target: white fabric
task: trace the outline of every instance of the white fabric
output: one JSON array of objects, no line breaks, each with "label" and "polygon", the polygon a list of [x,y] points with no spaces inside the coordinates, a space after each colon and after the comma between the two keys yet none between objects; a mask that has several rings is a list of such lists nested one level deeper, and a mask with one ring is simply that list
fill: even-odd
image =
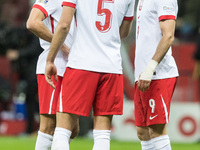
[{"label": "white fabric", "polygon": [[157,13],[159,17],[162,16],[167,15],[171,15],[177,17],[178,8],[177,1],[178,0],[155,0],[155,8],[157,11]]},{"label": "white fabric", "polygon": [[[176,18],[178,9],[177,0],[139,0],[137,9],[136,34],[136,42],[135,63],[135,81],[137,81],[139,77],[139,76],[144,70],[152,58],[162,37],[159,21],[159,19],[163,18],[164,19]],[[178,76],[178,72],[176,64],[174,58],[172,57],[172,53],[171,46],[163,59],[156,68],[155,73],[157,74],[153,75],[153,79],[162,79],[174,77]]]},{"label": "white fabric", "polygon": [[[62,11],[62,0],[51,0],[47,1],[43,0],[36,0],[36,1],[33,7],[39,9],[45,14],[49,15],[45,17],[47,17],[43,22],[49,30],[50,30],[53,34],[60,18]],[[44,50],[40,55],[37,64],[36,74],[44,74],[45,70],[46,63],[46,59],[49,51],[50,45],[50,43],[41,39],[40,40],[40,45]],[[57,68],[57,74],[62,77],[66,68],[67,60],[66,56],[60,51],[59,51],[54,62]],[[67,37],[65,41],[65,44],[69,47],[71,47],[73,38],[72,36],[73,34],[74,21],[73,19],[71,26],[71,28]],[[38,8],[36,5],[38,5],[42,7],[43,9]],[[53,26],[53,30],[52,28]]]},{"label": "white fabric", "polygon": [[169,137],[168,135],[162,135],[164,136],[160,136],[152,139],[152,142],[154,146],[155,150],[171,150],[171,147]]},{"label": "white fabric", "polygon": [[[101,0],[86,0],[88,1],[80,0],[64,0],[62,5],[69,6],[71,5],[66,3],[72,3],[76,4],[76,14],[77,26],[73,44],[72,48],[69,55],[69,61],[67,64],[67,66],[72,68],[85,70],[99,72],[111,73],[122,74],[121,58],[120,49],[121,42],[120,38],[119,29],[124,18],[125,17],[133,17],[134,8],[135,0],[125,0],[101,1],[104,3],[100,4]],[[110,19],[107,18],[110,16]]]},{"label": "white fabric", "polygon": [[148,140],[150,141],[141,141],[142,150],[155,150],[154,147],[153,142],[152,144],[152,140]]},{"label": "white fabric", "polygon": [[51,150],[69,150],[69,140],[72,132],[66,129],[60,127],[56,127],[54,134],[52,148]]},{"label": "white fabric", "polygon": [[111,131],[109,130],[93,130],[94,144],[93,149],[91,150],[110,150],[110,135]]},{"label": "white fabric", "polygon": [[36,142],[35,150],[50,150],[51,148],[53,137],[53,136],[42,132],[38,131],[38,134]]}]

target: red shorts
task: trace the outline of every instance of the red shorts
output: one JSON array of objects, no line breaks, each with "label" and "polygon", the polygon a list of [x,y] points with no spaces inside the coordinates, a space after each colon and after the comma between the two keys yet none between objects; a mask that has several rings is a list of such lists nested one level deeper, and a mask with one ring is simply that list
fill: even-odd
[{"label": "red shorts", "polygon": [[62,77],[58,76],[58,82],[55,82],[54,77],[53,78],[54,84],[56,85],[56,89],[54,89],[46,82],[44,74],[39,74],[37,75],[38,87],[39,104],[40,115],[41,114],[56,114],[57,105],[58,99],[60,92],[62,80]]},{"label": "red shorts", "polygon": [[164,124],[168,123],[169,119],[170,105],[171,100],[174,90],[176,83],[177,79],[176,77],[174,78],[165,79],[157,80],[152,80],[150,86],[149,90],[145,91],[147,92],[142,92],[138,90],[137,82],[136,84],[135,82],[134,96],[135,116],[135,125],[138,126],[147,126],[155,124]]},{"label": "red shorts", "polygon": [[93,112],[94,116],[105,115],[121,115],[123,112],[123,79],[122,75],[117,74],[101,73],[94,72],[82,70],[67,68],[64,75],[63,80],[61,92],[62,96],[60,102],[59,112],[63,112],[75,114],[85,116],[89,116],[90,114],[91,109],[93,106]]}]

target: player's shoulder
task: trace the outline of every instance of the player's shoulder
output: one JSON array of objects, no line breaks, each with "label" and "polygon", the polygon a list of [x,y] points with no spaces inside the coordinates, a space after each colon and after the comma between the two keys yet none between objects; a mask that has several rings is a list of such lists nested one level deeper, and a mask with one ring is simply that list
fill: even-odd
[{"label": "player's shoulder", "polygon": [[177,0],[154,0],[155,3],[167,4],[168,3],[177,3]]},{"label": "player's shoulder", "polygon": [[43,4],[43,5],[47,5],[49,1],[50,0],[36,0],[36,3]]},{"label": "player's shoulder", "polygon": [[165,11],[171,11],[169,10],[173,11],[177,9],[175,8],[178,8],[178,1],[176,0],[154,0],[154,4],[155,8],[160,9],[162,8],[164,12]]},{"label": "player's shoulder", "polygon": [[37,3],[41,4],[45,6],[53,6],[54,7],[58,5],[62,5],[61,4],[63,0],[37,0]]}]

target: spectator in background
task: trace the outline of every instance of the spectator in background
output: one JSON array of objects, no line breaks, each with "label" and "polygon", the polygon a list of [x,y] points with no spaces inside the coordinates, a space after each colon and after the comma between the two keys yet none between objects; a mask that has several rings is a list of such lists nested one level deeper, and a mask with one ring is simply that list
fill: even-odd
[{"label": "spectator in background", "polygon": [[0,18],[0,22],[6,23],[8,27],[9,26],[14,27],[19,27],[24,26],[25,21],[30,8],[29,5],[29,0],[3,0],[1,9]]},{"label": "spectator in background", "polygon": [[187,41],[187,42],[195,39],[196,33],[196,28],[199,22],[200,10],[199,8],[200,4],[200,0],[180,0],[179,2],[178,0],[179,6],[179,10],[177,22],[176,27],[176,31],[178,34],[179,39],[184,40],[182,41]]},{"label": "spectator in background", "polygon": [[34,124],[34,115],[37,110],[38,106],[37,97],[37,81],[35,73],[37,59],[39,55],[42,51],[42,49],[39,44],[39,41],[37,37],[26,30],[24,28],[24,32],[26,32],[27,43],[23,46],[25,47],[19,47],[16,49],[8,49],[6,55],[9,60],[18,64],[19,81],[20,80],[25,80],[26,82],[26,90],[24,91],[26,95],[26,99],[27,117],[27,127],[26,132],[27,134],[31,134],[34,130],[33,126]]},{"label": "spectator in background", "polygon": [[196,44],[197,42],[197,48],[194,55],[195,62],[195,66],[193,74],[193,78],[197,80],[198,79],[199,81],[200,77],[200,27],[199,25],[197,38],[196,42],[197,40]]},{"label": "spectator in background", "polygon": [[[195,18],[196,24],[195,36],[196,38],[195,40],[196,44],[196,50],[194,54],[195,65],[194,67],[193,74],[193,78],[194,80],[198,80],[200,81],[200,11],[199,7],[200,5],[200,1],[198,0],[195,2],[193,2],[195,6],[198,9],[195,9],[195,13],[194,14],[196,17],[195,16],[196,20]],[[199,83],[199,89],[200,87],[200,82]],[[199,97],[200,99],[200,94]]]},{"label": "spectator in background", "polygon": [[[199,24],[197,28],[197,32],[196,45],[197,45],[196,50],[194,54],[195,65],[194,68],[193,72],[193,76],[192,76],[194,80],[198,80],[198,89],[200,89],[200,20],[199,20]],[[198,97],[199,103],[200,101],[200,95],[199,93]],[[198,142],[200,142],[200,135],[199,138]],[[199,19],[200,19],[200,13],[199,15]]]},{"label": "spectator in background", "polygon": [[[25,80],[27,85],[25,89],[26,98],[27,116],[27,126],[26,133],[31,134],[34,130],[33,126],[34,122],[34,114],[38,107],[37,104],[37,82],[35,72],[37,59],[39,55],[42,51],[41,47],[40,47],[38,38],[30,32],[25,28],[25,23],[29,9],[30,9],[28,0],[6,0],[1,3],[0,16],[0,22],[1,26],[5,29],[3,33],[4,41],[5,49],[7,49],[6,55],[8,59],[12,62],[12,66],[14,66],[14,69],[17,69],[19,76],[19,81]],[[12,94],[17,94],[16,92]]]}]

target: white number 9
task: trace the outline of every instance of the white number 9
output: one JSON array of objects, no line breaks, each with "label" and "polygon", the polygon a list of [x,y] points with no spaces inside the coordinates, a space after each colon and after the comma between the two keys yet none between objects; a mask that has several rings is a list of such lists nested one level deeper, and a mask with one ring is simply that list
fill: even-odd
[{"label": "white number 9", "polygon": [[151,99],[149,101],[149,106],[152,108],[151,113],[154,113],[155,109],[155,100]]}]

